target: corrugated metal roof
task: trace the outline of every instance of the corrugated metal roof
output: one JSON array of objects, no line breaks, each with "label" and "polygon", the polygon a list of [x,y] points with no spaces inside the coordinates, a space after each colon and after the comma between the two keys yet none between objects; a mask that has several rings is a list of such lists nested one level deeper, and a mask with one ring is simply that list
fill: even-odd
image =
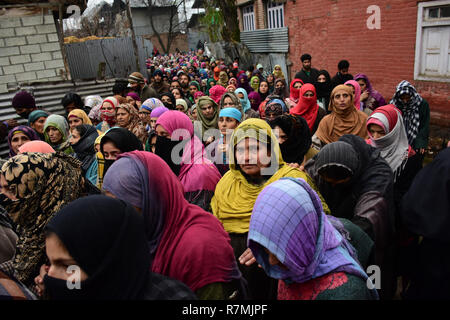
[{"label": "corrugated metal roof", "polygon": [[[115,82],[115,79],[111,79],[107,80],[79,81],[74,82],[69,81],[42,83],[28,86],[24,86],[17,90],[11,90],[8,93],[0,94],[0,122],[9,119],[16,119],[21,124],[27,124],[26,120],[21,118],[16,114],[15,109],[11,106],[11,102],[15,94],[22,89],[32,91],[36,101],[36,105],[52,113],[63,115],[65,114],[65,110],[61,104],[61,100],[66,93],[70,91],[78,93],[83,99],[87,96],[92,95],[99,95],[103,98],[112,95],[112,88]],[[0,143],[0,157],[4,159],[8,157],[9,149],[6,139]]]},{"label": "corrugated metal roof", "polygon": [[262,29],[251,31],[244,31],[240,33],[240,41],[249,47],[250,52],[255,53],[287,53],[289,49],[288,27],[283,28],[271,29]]}]

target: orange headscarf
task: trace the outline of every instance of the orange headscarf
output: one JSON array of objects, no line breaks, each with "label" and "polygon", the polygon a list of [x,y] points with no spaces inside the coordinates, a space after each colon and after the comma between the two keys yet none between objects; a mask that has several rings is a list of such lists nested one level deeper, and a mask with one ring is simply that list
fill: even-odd
[{"label": "orange headscarf", "polygon": [[[365,113],[358,110],[354,107],[352,88],[345,85],[339,85],[334,88],[331,94],[329,108],[332,112],[332,113],[324,117],[319,124],[319,126],[315,134],[322,142],[328,144],[337,141],[342,136],[346,134],[351,134],[359,136],[367,140],[368,136],[366,126],[366,122],[368,117]],[[341,107],[334,104],[334,97],[338,91],[345,91],[345,93],[349,94],[351,98],[349,103],[345,107]]]}]

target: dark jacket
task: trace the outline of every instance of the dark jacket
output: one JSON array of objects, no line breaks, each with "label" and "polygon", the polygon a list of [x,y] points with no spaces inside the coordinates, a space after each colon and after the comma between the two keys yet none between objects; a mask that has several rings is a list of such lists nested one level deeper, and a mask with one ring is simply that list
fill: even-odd
[{"label": "dark jacket", "polygon": [[335,76],[331,79],[331,86],[333,90],[336,86],[343,84],[348,81],[351,80],[353,80],[353,75],[350,74],[346,74],[344,75],[339,72],[337,72]]},{"label": "dark jacket", "polygon": [[297,79],[301,79],[304,83],[304,84],[309,83],[315,84],[317,79],[319,75],[319,70],[315,69],[316,68],[311,68],[310,75],[308,76],[304,69],[303,69],[296,73],[295,77],[293,78]]},{"label": "dark jacket", "polygon": [[152,88],[145,85],[142,90],[141,95],[140,97],[142,102],[150,98],[157,98],[159,97],[158,94],[155,89]]},{"label": "dark jacket", "polygon": [[430,110],[428,102],[424,99],[423,98],[422,102],[419,107],[419,120],[420,122],[419,126],[419,130],[415,139],[412,144],[413,149],[417,150],[421,148],[427,148],[428,144],[429,134],[430,112]]}]

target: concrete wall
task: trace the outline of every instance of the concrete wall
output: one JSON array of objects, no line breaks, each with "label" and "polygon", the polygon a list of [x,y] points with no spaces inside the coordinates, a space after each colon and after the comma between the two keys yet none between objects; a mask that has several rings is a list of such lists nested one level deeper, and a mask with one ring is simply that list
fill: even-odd
[{"label": "concrete wall", "polygon": [[[146,8],[132,8],[131,11],[132,11],[133,25],[137,36],[152,35],[154,34],[153,30],[151,26],[149,15],[149,10]],[[170,19],[170,14],[166,8],[166,10],[159,8],[161,9],[153,9],[154,13],[153,20],[154,18],[154,25],[156,29],[159,33],[167,33],[169,29]],[[173,25],[175,26],[179,23],[178,19],[178,15],[176,15],[173,20]],[[179,30],[180,28],[178,27],[173,30]]]},{"label": "concrete wall", "polygon": [[296,2],[288,1],[285,5],[285,20],[289,30],[290,47],[289,58],[293,63],[291,71],[291,77],[301,69],[300,56],[304,53],[310,53],[312,57],[312,64],[315,68],[328,70],[331,76],[336,75],[338,62],[342,59],[347,59],[350,63],[350,73],[354,75],[360,72],[367,74],[373,85],[388,101],[392,98],[397,84],[402,80],[408,80],[417,88],[419,92],[430,104],[432,123],[450,127],[450,82],[420,81],[414,81],[414,70],[417,18],[418,7],[416,0],[381,0],[376,3],[381,8],[381,29],[368,30],[366,22],[369,16],[366,11],[369,6],[375,3],[370,0],[353,1],[345,0],[334,1],[326,0],[318,0],[313,2],[305,0],[297,0]]},{"label": "concrete wall", "polygon": [[0,92],[8,92],[8,86],[12,87],[25,82],[46,81],[57,81],[62,79],[60,70],[64,71],[64,65],[57,33],[55,23],[52,15],[49,14],[45,15],[37,15],[18,17],[0,18]]}]

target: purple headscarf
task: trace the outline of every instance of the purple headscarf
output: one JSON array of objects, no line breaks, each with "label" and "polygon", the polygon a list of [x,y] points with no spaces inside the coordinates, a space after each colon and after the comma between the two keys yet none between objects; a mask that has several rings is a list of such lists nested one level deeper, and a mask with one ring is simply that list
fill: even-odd
[{"label": "purple headscarf", "polygon": [[[368,277],[359,264],[354,249],[333,226],[323,211],[321,201],[315,192],[303,179],[283,178],[266,187],[257,198],[252,213],[248,237],[248,245],[258,262],[270,277],[283,280],[287,283],[303,283],[333,272],[344,272],[355,275],[366,281]],[[263,247],[269,249],[288,270],[269,264],[268,255]]]},{"label": "purple headscarf", "polygon": [[151,117],[154,118],[158,118],[167,111],[169,111],[169,109],[165,107],[158,107],[154,109],[153,109],[151,113]]},{"label": "purple headscarf", "polygon": [[10,130],[8,134],[8,142],[10,151],[9,154],[10,157],[13,157],[17,154],[13,150],[11,143],[13,137],[15,133],[19,131],[23,133],[32,141],[37,140],[41,140],[35,131],[30,127],[22,125],[20,125]]},{"label": "purple headscarf", "polygon": [[[248,78],[246,74],[244,73],[238,77],[237,89],[238,88],[242,88],[246,90],[248,95],[250,92],[254,91],[252,87],[250,86]],[[244,79],[244,84],[241,83],[241,79]]]},{"label": "purple headscarf", "polygon": [[368,75],[366,75],[362,73],[359,73],[354,76],[354,80],[356,81],[359,79],[364,79],[366,83],[366,86],[370,96],[372,96],[378,103],[378,107],[383,106],[387,104],[385,100],[381,94],[373,88],[367,76]]},{"label": "purple headscarf", "polygon": [[[251,108],[256,111],[260,110],[259,109],[259,106],[261,102],[261,98],[259,93],[255,91],[252,91],[248,96],[249,101],[250,99],[251,104]],[[255,101],[252,103],[251,99]]]}]

